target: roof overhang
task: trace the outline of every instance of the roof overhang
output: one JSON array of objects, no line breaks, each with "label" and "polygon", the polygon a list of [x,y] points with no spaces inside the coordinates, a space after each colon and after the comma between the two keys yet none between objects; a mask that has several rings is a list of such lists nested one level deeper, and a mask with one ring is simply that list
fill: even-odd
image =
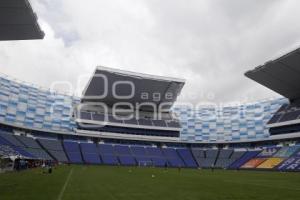
[{"label": "roof overhang", "polygon": [[19,40],[40,39],[44,39],[44,32],[40,28],[37,21],[37,17],[32,8],[28,0],[1,0],[0,3],[0,41],[13,40]]},{"label": "roof overhang", "polygon": [[151,107],[146,105],[148,104],[158,106],[164,104],[163,109],[169,109],[176,100],[182,89],[185,83],[184,79],[165,77],[132,72],[128,71],[99,66],[97,67],[85,88],[80,102],[99,102],[104,103],[109,106],[113,106],[114,104],[122,102],[129,103],[135,107],[136,104],[145,105],[140,107],[140,110],[149,111],[153,111]]},{"label": "roof overhang", "polygon": [[261,84],[285,97],[286,97],[292,101],[300,98],[300,48],[299,48],[275,60],[270,60],[272,61],[267,62],[263,65],[257,67],[253,70],[251,70],[245,73],[245,76]]}]

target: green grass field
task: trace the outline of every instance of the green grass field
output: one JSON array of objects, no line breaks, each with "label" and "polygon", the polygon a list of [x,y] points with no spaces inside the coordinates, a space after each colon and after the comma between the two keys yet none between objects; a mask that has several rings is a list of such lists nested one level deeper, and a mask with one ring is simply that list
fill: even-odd
[{"label": "green grass field", "polygon": [[204,170],[182,169],[180,173],[177,169],[140,168],[97,166],[62,166],[53,170],[53,174],[42,174],[41,169],[37,169],[11,173],[0,174],[0,200],[42,200],[81,200],[85,199],[90,200],[153,200],[246,200],[273,200],[277,199],[284,200],[295,200],[300,198],[300,173],[259,172],[253,171],[234,171],[216,170],[212,172],[209,170]]}]

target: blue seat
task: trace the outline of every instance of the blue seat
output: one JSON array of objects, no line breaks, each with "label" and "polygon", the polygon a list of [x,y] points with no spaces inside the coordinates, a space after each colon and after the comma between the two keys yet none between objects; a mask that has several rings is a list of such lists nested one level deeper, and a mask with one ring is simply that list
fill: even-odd
[{"label": "blue seat", "polygon": [[177,151],[180,156],[184,162],[186,167],[195,168],[199,167],[198,166],[196,163],[196,162],[193,157],[192,154],[189,149],[185,148],[181,148],[183,149],[177,149]]},{"label": "blue seat", "polygon": [[146,154],[146,152],[145,147],[141,146],[131,146],[130,148],[133,155],[140,156],[145,156]]},{"label": "blue seat", "polygon": [[131,152],[129,146],[125,145],[116,145],[114,146],[115,154],[118,155],[131,155]]},{"label": "blue seat", "polygon": [[156,147],[146,147],[146,151],[147,155],[152,156],[158,157],[162,157],[164,156],[160,148]]},{"label": "blue seat", "polygon": [[135,160],[132,156],[122,155],[123,156],[119,156],[120,163],[121,165],[130,166],[135,165],[137,164]]},{"label": "blue seat", "polygon": [[245,153],[244,152],[243,156],[242,156],[237,160],[230,165],[229,168],[232,169],[237,169],[239,168],[248,161],[253,158],[257,156],[261,151],[249,151]]},{"label": "blue seat", "polygon": [[114,149],[112,145],[110,144],[99,144],[98,147],[98,151],[100,155],[113,155],[114,153]]},{"label": "blue seat", "polygon": [[87,153],[98,154],[98,153],[97,149],[96,144],[92,143],[80,143],[80,145],[82,153]]},{"label": "blue seat", "polygon": [[118,165],[119,163],[116,156],[112,155],[101,155],[101,159],[102,157],[103,164],[110,165]]},{"label": "blue seat", "polygon": [[101,161],[99,155],[94,153],[86,153],[84,154],[83,155],[83,159],[85,163],[90,164],[101,164]]},{"label": "blue seat", "polygon": [[177,157],[169,157],[171,158],[167,158],[169,165],[169,166],[174,167],[184,167],[185,165],[181,159]]},{"label": "blue seat", "polygon": [[83,163],[83,162],[79,146],[80,145],[76,142],[68,141],[64,141],[63,144],[66,151],[67,156],[69,157],[69,161],[72,163],[78,164]]},{"label": "blue seat", "polygon": [[154,166],[159,167],[164,167],[167,162],[165,158],[161,157],[153,157],[152,160]]},{"label": "blue seat", "polygon": [[67,152],[67,154],[71,163],[78,164],[79,164],[83,163],[82,158],[80,152]]}]

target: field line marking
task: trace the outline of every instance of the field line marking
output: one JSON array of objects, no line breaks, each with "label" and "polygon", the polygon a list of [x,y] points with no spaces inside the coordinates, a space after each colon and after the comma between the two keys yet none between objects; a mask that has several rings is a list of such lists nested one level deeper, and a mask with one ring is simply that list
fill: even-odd
[{"label": "field line marking", "polygon": [[73,168],[72,168],[69,173],[63,186],[57,199],[58,200],[62,200],[62,198],[68,184],[73,172]]}]

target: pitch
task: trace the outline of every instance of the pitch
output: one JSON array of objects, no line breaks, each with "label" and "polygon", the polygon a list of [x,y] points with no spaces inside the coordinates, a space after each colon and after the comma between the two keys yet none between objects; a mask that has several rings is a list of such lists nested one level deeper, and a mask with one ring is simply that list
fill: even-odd
[{"label": "pitch", "polygon": [[11,173],[0,174],[0,199],[19,200],[76,200],[83,199],[94,200],[98,199],[113,200],[164,200],[168,199],[175,200],[196,200],[200,199],[209,200],[254,200],[279,199],[292,200],[299,199],[300,193],[300,173],[294,173],[267,172],[257,171],[236,171],[216,170],[213,172],[209,170],[181,169],[170,169],[166,170],[157,168],[121,167],[95,166],[61,166],[53,170],[53,174],[43,174],[41,169],[37,169]]}]

